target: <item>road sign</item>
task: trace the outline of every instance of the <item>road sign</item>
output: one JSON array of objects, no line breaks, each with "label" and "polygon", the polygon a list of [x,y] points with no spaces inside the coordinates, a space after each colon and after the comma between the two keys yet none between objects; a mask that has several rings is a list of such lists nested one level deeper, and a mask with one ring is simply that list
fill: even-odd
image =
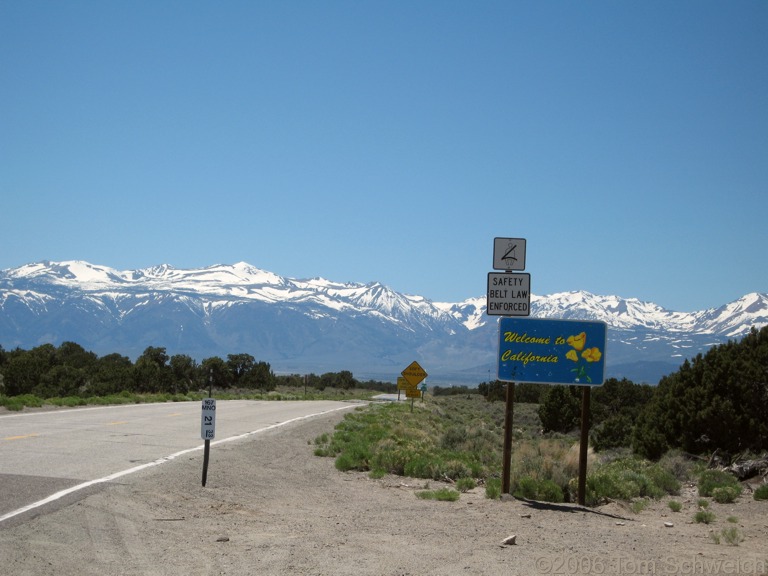
[{"label": "road sign", "polygon": [[212,398],[206,398],[202,400],[201,425],[201,438],[204,440],[210,440],[215,438],[215,430],[216,400]]},{"label": "road sign", "polygon": [[526,240],[519,238],[502,238],[496,237],[494,240],[494,246],[493,269],[498,270],[525,270],[526,245]]},{"label": "road sign", "polygon": [[530,312],[530,273],[496,273],[492,272],[488,274],[487,291],[487,302],[486,311],[488,315],[519,316],[528,316]]},{"label": "road sign", "polygon": [[424,370],[418,363],[419,362],[413,361],[407,368],[401,372],[402,375],[412,387],[416,387],[421,381],[425,379],[428,375]]},{"label": "road sign", "polygon": [[422,394],[422,392],[416,387],[406,388],[406,398],[416,399],[417,398],[421,398]]},{"label": "road sign", "polygon": [[606,342],[606,323],[598,321],[553,320],[522,318],[502,318],[499,323],[498,377],[500,381],[595,386],[602,385],[604,381]]},{"label": "road sign", "polygon": [[401,376],[397,378],[397,389],[400,390],[406,390],[413,387],[411,385],[404,377]]}]

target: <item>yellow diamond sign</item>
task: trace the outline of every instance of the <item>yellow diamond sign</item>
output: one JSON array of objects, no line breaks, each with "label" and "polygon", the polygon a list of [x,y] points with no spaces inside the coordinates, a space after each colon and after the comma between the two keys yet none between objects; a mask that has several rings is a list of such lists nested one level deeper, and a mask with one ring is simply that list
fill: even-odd
[{"label": "yellow diamond sign", "polygon": [[407,368],[401,372],[402,375],[412,387],[416,387],[421,381],[425,379],[428,375],[424,370],[418,363],[419,362],[413,361]]}]

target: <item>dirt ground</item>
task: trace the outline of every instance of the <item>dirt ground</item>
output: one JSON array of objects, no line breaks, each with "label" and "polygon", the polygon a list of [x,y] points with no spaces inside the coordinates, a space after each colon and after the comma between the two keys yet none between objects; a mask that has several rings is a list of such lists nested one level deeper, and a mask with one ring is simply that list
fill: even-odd
[{"label": "dirt ground", "polygon": [[[212,447],[207,487],[201,487],[202,452],[155,467],[0,526],[0,574],[9,576],[206,575],[382,575],[386,576],[556,574],[768,574],[768,501],[754,501],[748,490],[733,504],[709,504],[717,519],[708,525],[693,522],[699,499],[693,486],[674,498],[683,504],[682,512],[672,513],[665,500],[653,503],[637,515],[618,502],[594,509],[517,500],[486,500],[482,486],[462,495],[456,503],[420,500],[414,494],[425,487],[426,481],[391,476],[372,481],[363,473],[339,473],[330,458],[314,457],[312,440],[323,432],[330,432],[342,415],[336,414],[304,421],[240,441]],[[745,540],[733,546],[712,536],[735,527]],[[516,535],[514,546],[501,544],[510,535]],[[430,481],[432,490],[442,484]]]}]

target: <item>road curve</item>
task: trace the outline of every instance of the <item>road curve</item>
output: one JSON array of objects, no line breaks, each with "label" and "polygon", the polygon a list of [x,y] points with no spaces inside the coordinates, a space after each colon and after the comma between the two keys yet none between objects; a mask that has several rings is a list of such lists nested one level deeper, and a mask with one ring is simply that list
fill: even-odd
[{"label": "road curve", "polygon": [[[0,482],[3,486],[0,496],[0,528],[4,522],[38,508],[146,468],[158,465],[190,452],[202,450],[204,442],[201,438],[201,405],[197,402],[145,404],[0,414]],[[216,434],[211,446],[245,437],[331,411],[351,409],[360,404],[334,401],[263,401],[232,400],[216,402]]]}]

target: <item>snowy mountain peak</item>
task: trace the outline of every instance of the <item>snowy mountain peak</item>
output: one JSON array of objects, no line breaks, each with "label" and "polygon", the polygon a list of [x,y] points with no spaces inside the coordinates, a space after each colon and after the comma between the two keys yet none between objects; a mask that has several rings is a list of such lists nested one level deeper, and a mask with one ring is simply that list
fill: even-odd
[{"label": "snowy mountain peak", "polygon": [[[381,283],[336,282],[321,278],[305,280],[286,278],[242,262],[215,265],[198,269],[178,269],[166,264],[127,272],[75,260],[35,263],[0,272],[0,345],[7,349],[72,340],[97,353],[139,354],[147,346],[161,346],[200,358],[245,351],[271,362],[282,362],[281,370],[363,369],[365,373],[400,370],[416,357],[432,374],[474,378],[472,369],[486,376],[493,365],[498,317],[485,314],[486,298],[471,298],[459,303],[432,302],[428,298],[400,293]],[[675,312],[637,299],[595,295],[583,290],[531,296],[531,317],[606,321],[609,327],[608,366],[628,365],[630,372],[618,373],[631,378],[634,371],[653,364],[657,373],[640,375],[646,380],[709,347],[768,324],[768,293],[751,293],[718,308],[691,313]]]}]

